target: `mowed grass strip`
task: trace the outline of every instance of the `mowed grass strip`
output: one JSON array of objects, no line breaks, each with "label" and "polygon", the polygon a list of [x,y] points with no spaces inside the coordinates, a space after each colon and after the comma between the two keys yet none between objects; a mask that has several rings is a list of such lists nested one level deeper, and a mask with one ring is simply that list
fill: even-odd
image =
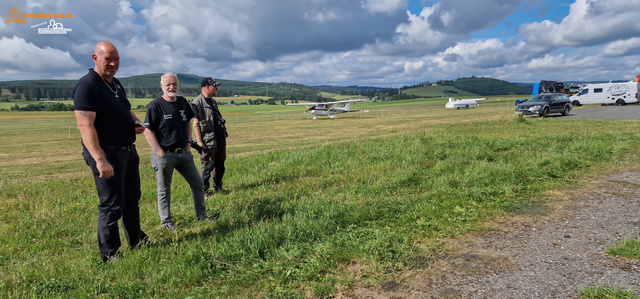
[{"label": "mowed grass strip", "polygon": [[[484,220],[510,216],[510,212],[544,198],[546,190],[566,190],[604,172],[636,164],[640,123],[580,120],[559,118],[515,120],[512,108],[453,110],[425,108],[417,104],[410,109],[384,108],[384,117],[360,117],[356,113],[337,120],[257,122],[230,128],[230,153],[227,163],[226,187],[233,192],[227,196],[216,195],[206,201],[210,212],[220,212],[220,219],[214,224],[195,222],[189,188],[180,176],[174,177],[172,209],[174,219],[184,232],[169,235],[160,229],[157,211],[155,177],[148,163],[148,147],[141,137],[138,142],[141,159],[142,195],[141,203],[142,227],[153,238],[150,246],[132,250],[123,247],[123,257],[118,263],[104,264],[98,260],[95,232],[97,205],[93,180],[78,154],[79,162],[62,175],[41,176],[38,168],[31,168],[22,176],[2,180],[0,191],[0,297],[5,298],[181,298],[286,298],[323,297],[345,292],[362,279],[374,284],[399,271],[429,263],[435,253],[444,250],[442,240],[485,228]],[[46,170],[49,166],[44,158],[39,169]],[[357,274],[349,271],[355,264],[360,270]],[[21,168],[20,164],[7,163],[9,168]],[[79,146],[76,141],[60,148]],[[18,147],[5,147],[16,152]]]}]

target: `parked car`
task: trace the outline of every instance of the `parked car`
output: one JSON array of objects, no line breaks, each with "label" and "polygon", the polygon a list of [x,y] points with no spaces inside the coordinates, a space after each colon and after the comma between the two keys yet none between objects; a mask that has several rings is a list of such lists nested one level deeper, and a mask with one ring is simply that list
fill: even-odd
[{"label": "parked car", "polygon": [[560,113],[564,116],[568,115],[572,108],[569,98],[565,93],[541,93],[533,96],[525,102],[516,106],[515,114],[520,115],[537,115],[545,118],[548,114],[555,113]]}]

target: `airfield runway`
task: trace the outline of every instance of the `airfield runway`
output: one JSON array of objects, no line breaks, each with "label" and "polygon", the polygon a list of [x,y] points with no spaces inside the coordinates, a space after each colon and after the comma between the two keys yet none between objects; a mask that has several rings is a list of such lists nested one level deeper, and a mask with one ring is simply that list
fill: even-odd
[{"label": "airfield runway", "polygon": [[640,120],[640,105],[634,105],[618,106],[599,106],[584,108],[574,107],[570,113],[568,117],[572,118],[591,119],[614,120]]}]

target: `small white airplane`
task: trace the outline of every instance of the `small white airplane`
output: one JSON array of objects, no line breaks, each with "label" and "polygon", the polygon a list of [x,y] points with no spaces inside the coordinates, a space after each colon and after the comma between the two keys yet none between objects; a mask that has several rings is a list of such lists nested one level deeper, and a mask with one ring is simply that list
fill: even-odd
[{"label": "small white airplane", "polygon": [[453,98],[449,98],[449,102],[447,103],[446,104],[446,108],[454,108],[458,109],[463,108],[471,108],[479,106],[478,102],[482,100],[486,100],[486,98],[466,99],[462,99],[454,100]]},{"label": "small white airplane", "polygon": [[[332,102],[316,103],[311,102],[309,103],[290,103],[286,105],[303,105],[308,108],[304,113],[308,112],[314,115],[313,120],[317,120],[321,116],[328,116],[333,119],[335,118],[337,114],[349,112],[354,112],[359,110],[350,108],[351,104],[355,102],[366,101],[365,99],[357,99],[353,100],[349,99],[349,100],[336,101]],[[341,104],[346,104],[341,107],[335,107]]]}]

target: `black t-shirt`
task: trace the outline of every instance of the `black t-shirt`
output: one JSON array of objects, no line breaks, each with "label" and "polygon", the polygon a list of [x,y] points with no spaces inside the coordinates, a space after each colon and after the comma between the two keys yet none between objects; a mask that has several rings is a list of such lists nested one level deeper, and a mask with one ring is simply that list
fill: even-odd
[{"label": "black t-shirt", "polygon": [[193,112],[188,102],[184,97],[178,96],[175,102],[167,102],[164,98],[160,97],[154,100],[148,104],[145,122],[148,128],[154,132],[156,138],[163,149],[168,149],[172,150],[178,148],[184,148],[190,139],[187,133],[189,122],[194,116]]},{"label": "black t-shirt", "polygon": [[93,69],[89,69],[89,73],[80,78],[73,91],[74,110],[96,112],[96,117],[94,122],[94,126],[97,132],[99,142],[101,147],[131,145],[136,141],[135,124],[130,112],[131,105],[126,96],[125,90],[122,87],[118,79],[114,78],[111,83],[104,81]]},{"label": "black t-shirt", "polygon": [[[213,116],[213,126],[215,139],[217,145],[226,145],[226,138],[224,129],[222,125],[220,125],[219,111],[214,111]],[[193,117],[198,118],[199,113],[199,109],[207,109],[196,105],[192,105],[193,112],[195,116]],[[213,107],[212,103],[213,99],[211,98],[204,99]]]}]

